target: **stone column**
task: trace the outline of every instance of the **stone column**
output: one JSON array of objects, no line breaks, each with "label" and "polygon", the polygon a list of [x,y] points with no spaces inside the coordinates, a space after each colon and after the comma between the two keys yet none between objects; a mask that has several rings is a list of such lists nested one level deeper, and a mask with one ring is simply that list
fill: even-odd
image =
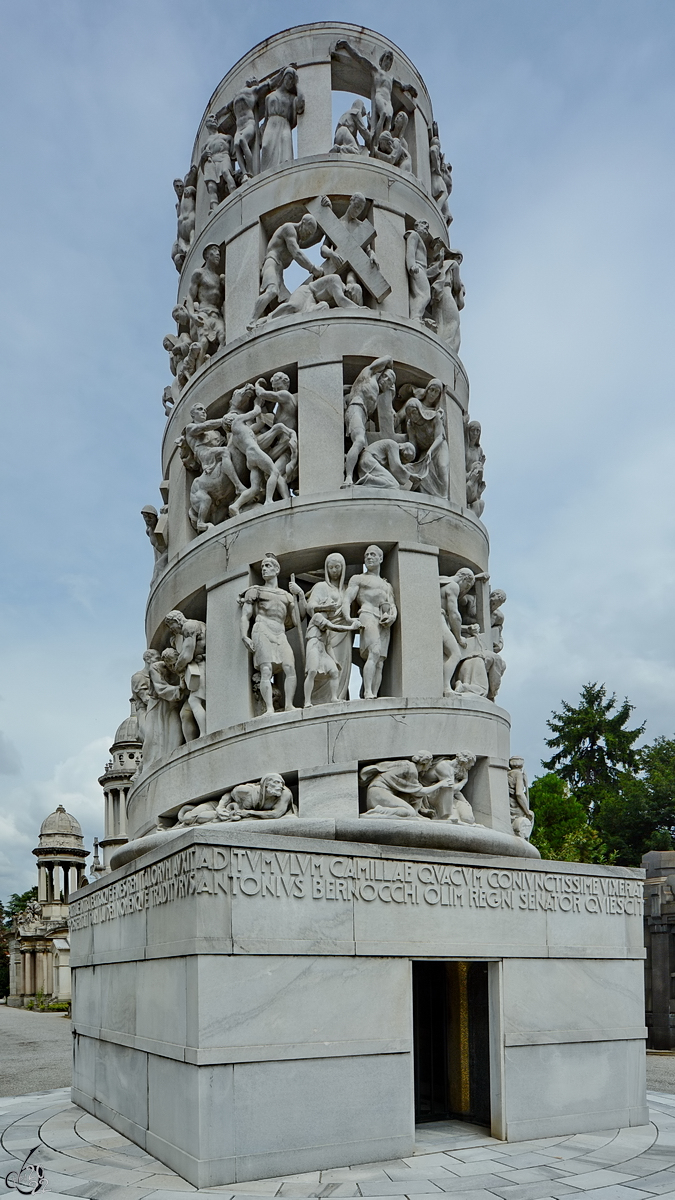
[{"label": "stone column", "polygon": [[33,955],[31,950],[22,951],[23,969],[23,994],[30,996],[35,994],[35,977]]},{"label": "stone column", "polygon": [[182,462],[176,446],[170,460],[168,472],[170,482],[168,498],[168,547],[169,561],[176,558],[177,554],[196,536],[188,517],[189,505],[189,491],[191,479]]},{"label": "stone column", "polygon": [[451,503],[461,508],[466,508],[466,476],[464,438],[463,413],[461,407],[451,395],[446,398],[446,422],[449,450],[450,468],[449,498]]},{"label": "stone column", "polygon": [[342,360],[298,367],[298,418],[299,486],[300,495],[339,490],[344,478],[344,441],[345,437]]},{"label": "stone column", "polygon": [[390,554],[384,564],[382,573],[393,585],[398,608],[398,618],[393,628],[388,662],[382,694],[399,695],[410,697],[443,697],[442,620],[439,583],[438,548],[417,543],[402,543],[398,545],[397,552]]},{"label": "stone column", "polygon": [[299,814],[300,818],[315,817],[319,818],[334,817],[345,817],[358,818],[359,812],[358,781],[358,762],[346,762],[298,770]]},{"label": "stone column", "polygon": [[384,313],[393,314],[407,318],[409,314],[409,299],[408,280],[405,264],[405,220],[403,216],[374,204],[372,211],[372,221],[377,233],[374,246],[376,256],[383,274],[393,289],[381,304],[381,309]]},{"label": "stone column", "polygon": [[38,901],[42,902],[46,902],[48,898],[47,889],[47,871],[45,865],[41,863],[38,868]]},{"label": "stone column", "polygon": [[225,325],[228,345],[236,339],[246,335],[246,327],[251,318],[260,287],[260,268],[262,260],[261,229],[258,220],[239,232],[226,244],[225,259],[226,286],[225,291]]},{"label": "stone column", "polygon": [[666,1050],[670,1049],[670,967],[669,950],[670,926],[666,923],[655,923],[651,925],[652,999],[652,1048]]},{"label": "stone column", "polygon": [[297,132],[297,148],[298,158],[329,153],[333,140],[332,97],[331,82],[331,61],[306,64],[298,68],[299,88],[305,99],[305,112],[298,117]]},{"label": "stone column", "polygon": [[207,638],[206,669],[206,712],[207,734],[253,718],[251,677],[252,659],[239,634],[241,609],[237,599],[249,584],[250,573],[247,567],[236,570],[222,580],[207,586],[206,634]]},{"label": "stone column", "polygon": [[416,106],[414,112],[414,136],[415,146],[414,159],[416,176],[429,193],[431,189],[431,179],[429,155],[429,129],[421,110]]}]

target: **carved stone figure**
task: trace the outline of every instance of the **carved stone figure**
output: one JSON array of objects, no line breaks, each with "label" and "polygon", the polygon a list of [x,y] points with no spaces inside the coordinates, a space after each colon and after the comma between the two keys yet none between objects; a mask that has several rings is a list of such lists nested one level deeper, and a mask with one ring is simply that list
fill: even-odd
[{"label": "carved stone figure", "polygon": [[324,566],[324,579],[317,582],[306,596],[292,576],[289,589],[298,601],[300,616],[312,618],[315,613],[321,613],[330,620],[331,626],[326,630],[324,645],[328,653],[338,666],[337,690],[335,695],[328,679],[315,679],[310,695],[311,704],[326,703],[333,699],[343,700],[348,697],[352,658],[353,623],[348,625],[344,620],[343,607],[345,596],[346,563],[342,554],[334,552],[327,556]]},{"label": "carved stone figure", "polygon": [[495,589],[490,592],[489,602],[491,622],[492,640],[492,644],[494,652],[500,652],[503,648],[503,638],[504,614],[501,610],[507,599],[506,593],[500,589]]},{"label": "carved stone figure", "polygon": [[511,821],[514,835],[528,841],[534,825],[535,814],[530,808],[528,782],[524,770],[524,759],[513,755],[509,760],[508,782],[509,792]]},{"label": "carved stone figure", "polygon": [[242,607],[241,622],[241,637],[248,650],[253,654],[253,666],[260,671],[260,693],[265,703],[267,714],[274,714],[272,686],[272,678],[275,673],[281,671],[284,676],[284,711],[294,711],[293,700],[297,682],[295,658],[285,631],[297,625],[297,611],[293,596],[278,585],[280,566],[273,554],[266,554],[261,563],[262,585],[255,585],[247,590],[238,601]]},{"label": "carved stone figure", "polygon": [[339,219],[334,212],[329,197],[322,195],[306,205],[326,235],[319,252],[325,260],[323,276],[340,274],[344,277],[346,295],[360,306],[363,302],[360,284],[364,285],[379,304],[391,291],[391,286],[381,273],[373,248],[376,232],[374,224],[363,216],[367,203],[365,195],[356,191],[350,198],[345,213]]},{"label": "carved stone figure", "polygon": [[462,253],[445,248],[445,257],[439,274],[431,284],[431,309],[438,335],[454,353],[458,353],[461,341],[459,312],[465,307],[465,290],[459,274],[459,266],[463,259]]},{"label": "carved stone figure", "polygon": [[316,680],[326,681],[329,691],[329,701],[333,702],[338,700],[339,679],[340,673],[339,666],[332,654],[329,638],[332,633],[345,633],[360,630],[359,620],[351,620],[349,624],[332,622],[325,612],[320,611],[320,606],[316,604],[307,625],[305,639],[305,665],[304,704],[305,708],[313,706],[312,696]]},{"label": "carved stone figure", "polygon": [[198,343],[201,348],[201,361],[205,361],[207,355],[214,353],[225,344],[225,327],[223,313],[225,276],[220,272],[221,252],[217,244],[208,244],[203,251],[204,266],[193,271],[185,303],[185,307],[196,329],[196,336],[191,327],[192,340]]},{"label": "carved stone figure", "polygon": [[382,439],[369,443],[362,451],[358,460],[356,486],[411,490],[413,483],[411,468],[416,456],[415,446],[408,442],[401,443],[393,439]]},{"label": "carved stone figure", "polygon": [[[286,483],[290,484],[297,475],[297,462],[298,396],[290,392],[290,378],[283,372],[276,372],[271,378],[269,387],[265,379],[261,378],[254,384],[256,403],[261,407],[262,413],[261,420],[272,428],[258,436],[258,443],[269,455],[277,465]],[[285,438],[277,437],[275,430],[285,430],[289,436]],[[295,464],[292,462],[295,448]],[[296,435],[293,440],[291,434]]]},{"label": "carved stone figure", "polygon": [[409,121],[408,114],[402,109],[395,116],[392,127],[392,132],[395,148],[395,163],[401,171],[412,174],[413,170],[412,158],[405,135]]},{"label": "carved stone figure", "polygon": [[346,401],[345,418],[346,431],[351,445],[346,457],[344,487],[351,486],[358,461],[361,454],[368,446],[367,429],[368,422],[376,411],[379,394],[389,386],[391,381],[389,373],[393,371],[393,359],[388,355],[373,361],[360,372],[353,384]]},{"label": "carved stone figure", "polygon": [[465,415],[465,422],[464,426],[465,436],[466,486],[467,506],[477,517],[481,518],[485,505],[483,494],[486,486],[483,475],[485,456],[480,445],[481,427],[479,421],[469,421]]},{"label": "carved stone figure", "polygon": [[[346,154],[363,154],[369,149],[371,142],[369,126],[369,120],[365,103],[361,98],[355,98],[349,110],[339,118],[334,135],[334,143],[329,153]],[[357,139],[360,134],[364,144],[360,145]]]},{"label": "carved stone figure", "polygon": [[463,795],[462,790],[468,781],[469,773],[476,761],[475,755],[459,752],[453,756],[435,756],[429,767],[419,772],[421,781],[425,784],[442,783],[441,788],[434,793],[427,802],[433,811],[433,817],[455,823],[472,825],[476,824],[472,807]]},{"label": "carved stone figure", "polygon": [[202,533],[226,518],[234,498],[243,494],[246,489],[234,465],[230,448],[226,441],[223,418],[208,420],[206,410],[202,405],[195,405],[190,410],[191,422],[187,425],[181,438],[177,439],[182,460],[187,469],[198,473],[190,488],[189,519],[197,533]]},{"label": "carved stone figure", "polygon": [[139,741],[144,742],[146,714],[152,694],[152,687],[149,672],[149,665],[159,657],[158,651],[150,649],[143,653],[144,668],[132,675],[131,680],[131,697],[137,721]]},{"label": "carved stone figure", "polygon": [[293,159],[292,129],[296,127],[298,115],[304,113],[304,97],[298,91],[298,72],[291,65],[283,70],[280,81],[265,98],[265,121],[262,133],[261,158],[261,171],[273,170]]},{"label": "carved stone figure", "polygon": [[149,698],[146,707],[143,746],[143,771],[156,760],[169,754],[185,741],[180,713],[182,702],[180,681],[173,667],[170,655],[166,658],[155,650],[148,650],[143,657],[147,665],[150,684]]},{"label": "carved stone figure", "polygon": [[420,781],[419,773],[430,769],[433,755],[426,753],[417,755],[413,755],[411,760],[389,760],[375,764],[368,765],[360,770],[359,778],[366,787],[366,817],[390,817],[409,818],[430,817],[433,811],[429,806],[429,798],[444,788],[453,787],[453,778],[441,779],[424,787]]},{"label": "carved stone figure", "polygon": [[378,65],[373,63],[359,52],[345,38],[336,41],[335,52],[342,51],[367,70],[371,78],[372,96],[372,139],[371,146],[377,147],[382,132],[391,128],[393,117],[392,92],[394,84],[413,99],[418,95],[416,90],[411,84],[404,84],[393,78],[393,53],[386,49],[380,57]]},{"label": "carved stone figure", "polygon": [[251,425],[257,422],[262,410],[257,403],[249,413],[228,412],[222,419],[222,425],[229,435],[228,446],[241,454],[245,461],[250,477],[249,487],[242,490],[230,507],[230,515],[237,515],[241,508],[256,502],[264,495],[264,505],[272,504],[277,489],[283,499],[290,495],[285,472],[295,467],[297,460],[297,434],[282,425],[276,425],[269,431],[280,443],[284,450],[290,450],[288,455],[280,454],[276,462],[261,446],[262,437],[257,437]]},{"label": "carved stone figure", "polygon": [[439,207],[442,215],[447,225],[451,224],[453,219],[448,206],[448,196],[452,188],[451,167],[445,163],[438,134],[438,126],[433,122],[429,153],[431,180],[431,189],[432,195]]},{"label": "carved stone figure", "polygon": [[[392,131],[385,130],[381,135],[376,149],[372,151],[373,157],[390,164],[405,172],[412,173],[412,160],[406,139],[402,137],[396,137]],[[406,128],[408,120],[406,113],[402,112],[397,115],[395,123],[398,122],[398,127]]]},{"label": "carved stone figure", "polygon": [[406,232],[406,268],[408,275],[410,299],[410,319],[429,324],[429,319],[424,317],[431,300],[431,287],[428,273],[428,248],[431,242],[428,222],[419,219],[414,225],[413,229]]},{"label": "carved stone figure", "polygon": [[246,86],[236,94],[231,104],[236,126],[234,137],[234,151],[243,182],[247,181],[259,171],[259,107],[272,88],[273,80],[259,82],[254,77],[246,80]]},{"label": "carved stone figure", "polygon": [[196,169],[192,167],[185,179],[175,179],[173,185],[177,198],[176,208],[177,218],[177,236],[172,248],[171,256],[178,272],[182,270],[187,253],[194,237],[196,200]]},{"label": "carved stone figure", "polygon": [[343,615],[346,621],[350,621],[352,616],[352,605],[357,604],[358,618],[361,626],[359,652],[364,664],[362,670],[364,699],[375,699],[381,685],[383,668],[388,654],[391,627],[397,619],[398,613],[391,584],[379,575],[384,555],[380,547],[371,544],[366,550],[364,556],[365,573],[352,576],[347,587],[343,604]]},{"label": "carved stone figure", "polygon": [[419,491],[448,499],[450,461],[443,401],[445,389],[441,379],[431,379],[424,389],[416,389],[396,416],[396,426],[405,425],[407,440],[414,446],[417,460],[413,471]]},{"label": "carved stone figure", "polygon": [[259,782],[237,785],[229,792],[224,793],[218,802],[214,801],[185,805],[179,810],[176,824],[190,826],[235,821],[252,818],[272,820],[297,815],[291,792],[282,776],[276,773],[268,773]]},{"label": "carved stone figure", "polygon": [[323,271],[304,254],[302,247],[315,244],[318,239],[316,218],[307,213],[298,223],[287,222],[281,225],[270,238],[261,270],[260,294],[256,302],[251,320],[247,328],[252,329],[274,301],[281,303],[289,299],[290,295],[283,278],[284,271],[294,260],[316,279],[321,277]]},{"label": "carved stone figure", "polygon": [[206,628],[204,621],[186,618],[180,610],[173,610],[163,619],[170,633],[171,646],[176,654],[173,669],[184,687],[186,693],[180,712],[180,718],[185,742],[206,734],[205,684]]},{"label": "carved stone figure", "polygon": [[205,121],[205,126],[208,131],[208,135],[203,147],[200,159],[200,164],[209,198],[209,212],[213,211],[223,199],[235,191],[234,166],[233,154],[234,146],[233,137],[220,131],[215,115],[208,115]]},{"label": "carved stone figure", "polygon": [[151,588],[161,573],[165,570],[168,560],[168,547],[163,532],[157,530],[160,518],[155,506],[147,505],[141,509],[141,514],[145,523],[147,535],[154,552],[154,567],[151,582]]},{"label": "carved stone figure", "polygon": [[162,404],[166,418],[169,418],[176,404],[176,400],[171,386],[167,386],[163,389],[162,398]]},{"label": "carved stone figure", "polygon": [[460,663],[457,669],[454,686],[455,693],[488,697],[489,683],[486,662],[487,656],[479,638],[480,630],[479,625],[470,625],[468,629],[468,634]]},{"label": "carved stone figure", "polygon": [[462,657],[462,651],[468,645],[462,631],[462,617],[460,611],[460,600],[468,594],[475,585],[475,574],[468,568],[462,568],[453,576],[439,576],[441,592],[441,606],[443,621],[443,667],[444,697],[453,695],[452,683],[455,672]]}]

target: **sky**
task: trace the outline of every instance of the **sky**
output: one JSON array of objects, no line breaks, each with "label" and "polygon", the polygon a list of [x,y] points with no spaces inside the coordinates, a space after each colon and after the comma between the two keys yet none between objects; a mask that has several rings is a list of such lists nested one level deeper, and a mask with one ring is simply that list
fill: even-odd
[{"label": "sky", "polygon": [[0,492],[2,670],[0,674],[0,900],[33,885],[39,823],[60,802],[82,822],[87,847],[103,830],[101,774],[114,731],[128,712],[129,676],[142,665],[145,603],[153,559],[138,510],[160,500],[161,393],[170,377],[161,338],[170,331],[177,276],[169,255],[175,232],[173,178],[186,172],[199,119],[215,86],[234,62],[260,39],[297,22],[340,19],[379,28],[401,46],[425,77],[454,177],[452,243],[463,251],[462,357],[471,381],[471,415],[483,423],[492,584],[506,589],[505,674],[499,700],[513,715],[512,751],[525,755],[530,777],[542,772],[547,719],[563,698],[575,703],[583,683],[597,680],[635,705],[634,722],[647,721],[646,737],[675,736],[674,525],[675,155],[675,6],[668,0],[392,0],[382,8],[297,0],[235,4],[229,0],[0,0],[0,158],[3,227],[0,349],[3,435]]}]

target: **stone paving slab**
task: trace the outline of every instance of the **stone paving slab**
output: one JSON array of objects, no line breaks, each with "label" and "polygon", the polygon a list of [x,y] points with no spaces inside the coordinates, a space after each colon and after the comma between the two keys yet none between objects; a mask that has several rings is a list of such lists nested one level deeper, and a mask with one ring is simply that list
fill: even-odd
[{"label": "stone paving slab", "polygon": [[[445,1193],[454,1200],[561,1200],[566,1196],[588,1200],[675,1200],[675,1096],[649,1092],[652,1122],[649,1126],[504,1144],[480,1127],[453,1121],[420,1127],[413,1157],[204,1189],[202,1194],[225,1200],[270,1200],[271,1196],[293,1200],[378,1200],[411,1200]],[[18,1194],[5,1186],[5,1174],[18,1165],[33,1146],[39,1146],[35,1159],[47,1174],[47,1188],[40,1193],[42,1200],[193,1200],[197,1189],[121,1135],[71,1103],[68,1088],[0,1100],[0,1199]]]}]

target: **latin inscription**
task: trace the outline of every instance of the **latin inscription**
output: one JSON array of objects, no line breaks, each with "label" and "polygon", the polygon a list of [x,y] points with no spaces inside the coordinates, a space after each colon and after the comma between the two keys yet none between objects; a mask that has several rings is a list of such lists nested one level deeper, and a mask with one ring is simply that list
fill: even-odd
[{"label": "latin inscription", "polygon": [[307,899],[332,903],[350,902],[449,907],[642,916],[643,910],[643,888],[641,880],[437,863],[403,861],[353,856],[317,855],[292,851],[269,851],[213,846],[194,846],[71,903],[69,925],[73,931],[169,903],[182,902],[201,895],[256,897],[267,901]]}]

